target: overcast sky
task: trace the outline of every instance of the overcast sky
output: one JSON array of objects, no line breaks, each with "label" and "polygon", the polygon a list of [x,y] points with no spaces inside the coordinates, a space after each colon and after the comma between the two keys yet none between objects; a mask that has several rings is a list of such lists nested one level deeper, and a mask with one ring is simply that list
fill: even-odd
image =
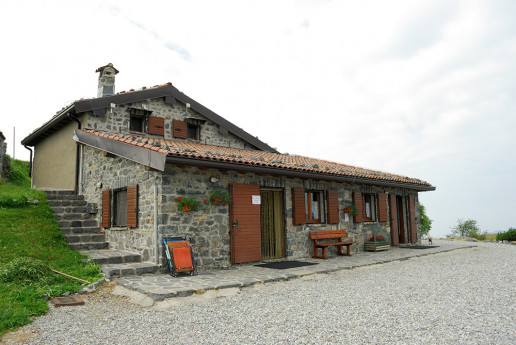
[{"label": "overcast sky", "polygon": [[184,93],[284,153],[293,153],[422,179],[437,187],[437,191],[420,193],[420,198],[433,222],[432,235],[436,237],[448,234],[459,218],[477,220],[481,228],[490,232],[516,226],[516,1],[452,1],[157,1],[1,1],[0,3],[2,111],[0,129],[7,138],[9,155],[13,153],[13,127],[16,127],[16,158],[28,160],[29,154],[18,142],[52,117],[55,112],[77,99],[96,96],[97,82],[96,68],[111,62],[120,71],[116,79],[116,92],[171,82]]}]

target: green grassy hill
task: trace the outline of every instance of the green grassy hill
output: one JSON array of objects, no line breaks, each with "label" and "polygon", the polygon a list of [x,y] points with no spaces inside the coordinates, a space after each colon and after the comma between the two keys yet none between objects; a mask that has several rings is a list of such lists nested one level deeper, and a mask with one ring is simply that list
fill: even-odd
[{"label": "green grassy hill", "polygon": [[85,262],[79,253],[69,249],[47,202],[45,193],[30,188],[30,179],[28,175],[28,162],[9,159],[10,167],[2,176],[0,182],[0,336],[8,331],[31,322],[31,317],[44,314],[48,309],[47,303],[41,296],[58,296],[65,292],[76,292],[83,287],[82,282],[53,273],[50,268],[92,282],[98,280],[101,276],[97,265]]}]

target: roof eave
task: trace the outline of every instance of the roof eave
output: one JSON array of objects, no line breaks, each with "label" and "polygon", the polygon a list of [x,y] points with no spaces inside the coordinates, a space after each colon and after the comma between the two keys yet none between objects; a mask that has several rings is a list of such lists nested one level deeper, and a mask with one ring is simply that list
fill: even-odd
[{"label": "roof eave", "polygon": [[192,166],[208,168],[232,170],[236,171],[249,172],[260,174],[280,175],[295,178],[320,180],[351,183],[371,185],[399,188],[405,188],[420,191],[434,191],[436,187],[429,185],[424,185],[413,183],[393,181],[374,179],[362,177],[310,172],[278,168],[274,167],[259,166],[227,162],[213,161],[201,159],[180,157],[168,155],[166,159],[166,163],[171,164]]},{"label": "roof eave", "polygon": [[63,110],[56,116],[23,139],[21,142],[22,145],[33,146],[38,142],[41,136],[45,134],[48,130],[53,128],[57,124],[67,117],[68,113],[74,112],[75,103],[74,103]]}]

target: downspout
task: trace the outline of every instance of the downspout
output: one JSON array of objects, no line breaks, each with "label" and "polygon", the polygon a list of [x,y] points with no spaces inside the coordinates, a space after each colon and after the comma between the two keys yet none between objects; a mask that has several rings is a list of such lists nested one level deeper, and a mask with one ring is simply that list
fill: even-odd
[{"label": "downspout", "polygon": [[[25,144],[24,146],[25,148],[30,151],[29,168],[29,177],[33,178],[32,177],[32,162],[33,150],[27,146]],[[31,187],[32,185],[32,180],[31,182]]]},{"label": "downspout", "polygon": [[160,265],[159,258],[159,246],[158,225],[158,193],[157,178],[155,175],[154,184],[154,231],[155,253],[155,261],[156,265]]},{"label": "downspout", "polygon": [[[81,145],[77,144],[76,149],[76,155],[75,182],[75,194],[78,194],[79,179],[80,159],[79,160],[80,152],[80,146]],[[68,117],[72,120],[78,123],[78,128],[80,131],[82,125],[80,120],[77,117],[70,113],[68,113]]]}]

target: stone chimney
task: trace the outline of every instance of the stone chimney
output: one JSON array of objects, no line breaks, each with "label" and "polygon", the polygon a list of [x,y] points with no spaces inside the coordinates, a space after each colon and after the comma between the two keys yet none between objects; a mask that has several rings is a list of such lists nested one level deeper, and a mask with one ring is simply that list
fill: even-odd
[{"label": "stone chimney", "polygon": [[115,75],[120,72],[113,67],[113,63],[108,63],[107,65],[97,68],[96,72],[99,72],[97,98],[103,97],[115,95]]}]

